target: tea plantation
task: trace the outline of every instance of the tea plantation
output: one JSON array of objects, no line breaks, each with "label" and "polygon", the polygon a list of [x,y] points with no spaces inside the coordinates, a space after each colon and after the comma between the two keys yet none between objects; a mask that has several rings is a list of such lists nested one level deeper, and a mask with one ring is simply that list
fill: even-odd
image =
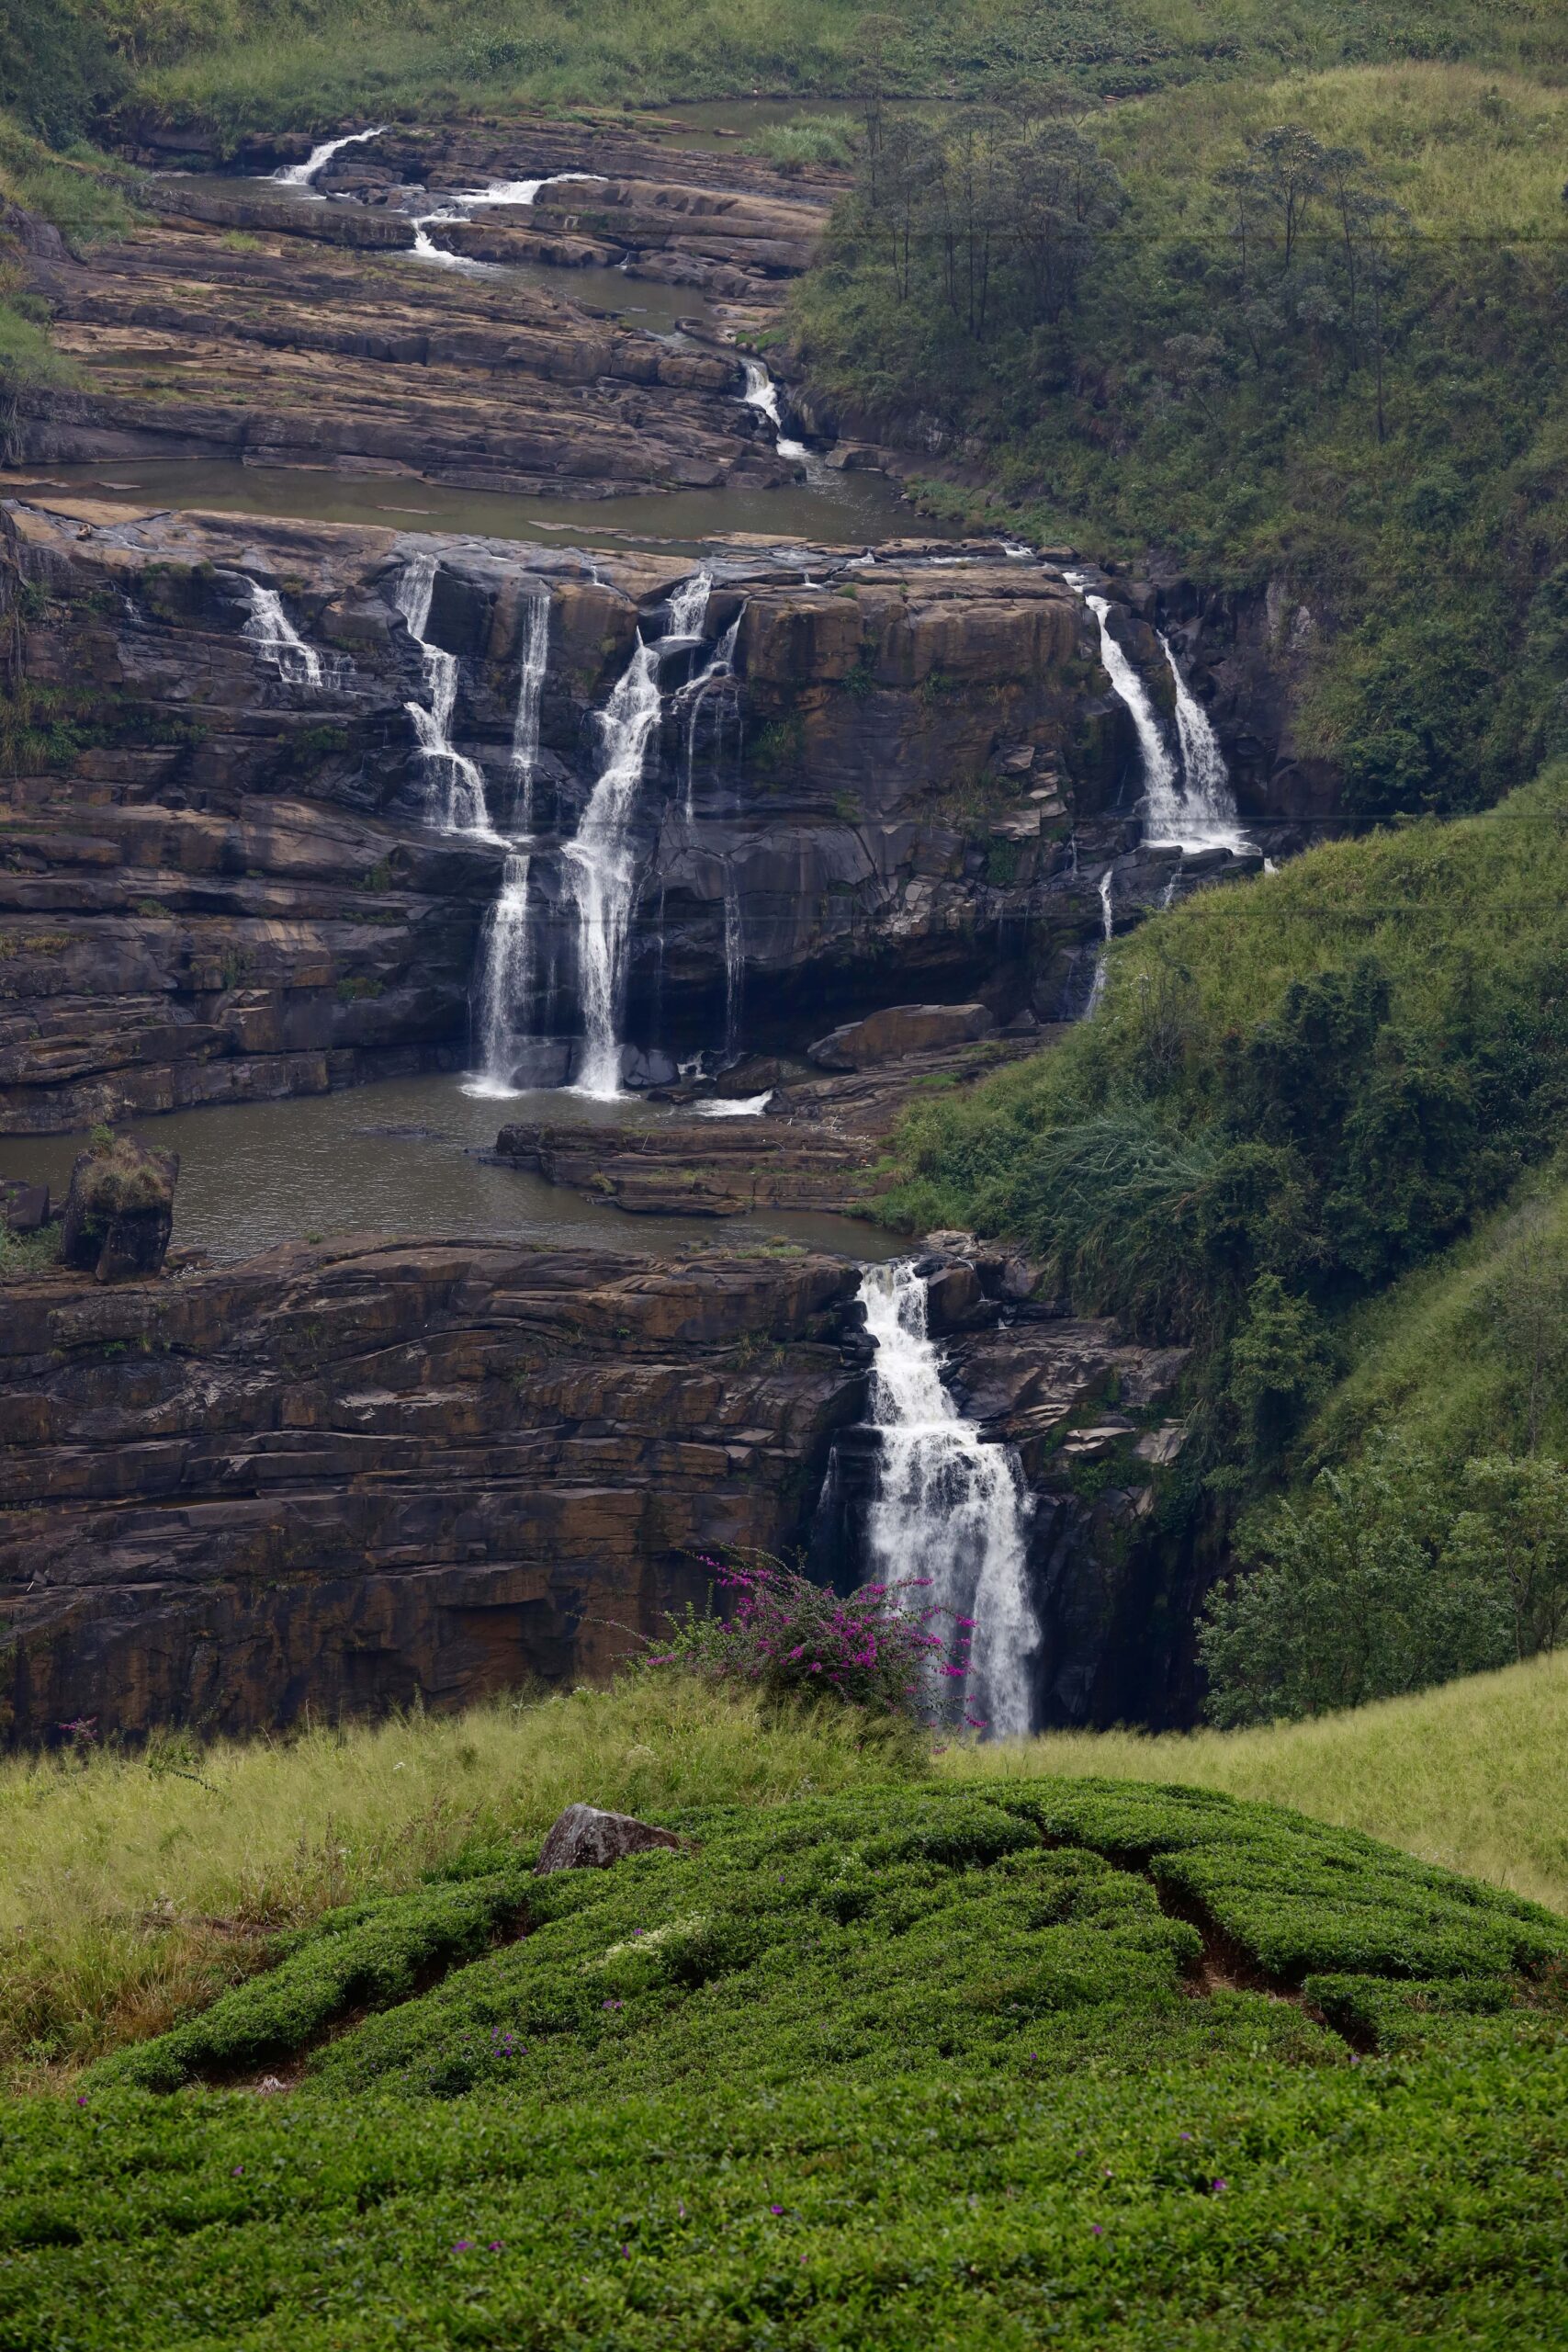
[{"label": "tea plantation", "polygon": [[339,1909],[279,1949],[275,1965],[160,2038],[118,2050],[60,2097],[12,2102],[0,2124],[0,2340],[10,2352],[367,2347],[846,2347],[1520,2346],[1556,2342],[1568,2295],[1568,2060],[1562,1997],[1568,1920],[1334,1827],[1210,1792],[1082,1780],[909,1788],[670,1815],[684,1843],[600,1871],[533,1877],[536,1847],[476,1849],[413,1891]]}]

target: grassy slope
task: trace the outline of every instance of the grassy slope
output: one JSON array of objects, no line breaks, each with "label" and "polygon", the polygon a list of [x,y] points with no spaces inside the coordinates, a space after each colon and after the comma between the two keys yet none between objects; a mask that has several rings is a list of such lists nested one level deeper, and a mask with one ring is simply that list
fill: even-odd
[{"label": "grassy slope", "polygon": [[1389,978],[1394,1017],[1439,1035],[1462,1020],[1475,988],[1532,1002],[1540,974],[1561,968],[1568,951],[1568,768],[1560,763],[1491,812],[1449,825],[1432,822],[1324,845],[1255,882],[1201,893],[1113,945],[1102,1009],[1054,1051],[1013,1067],[964,1097],[923,1109],[907,1121],[894,1167],[900,1180],[888,1208],[913,1227],[969,1225],[1029,1231],[1039,1208],[1031,1187],[1031,1145],[1042,1133],[1140,1087],[1152,1001],[1179,975],[1184,1037],[1176,1067],[1162,1076],[1157,1092],[1178,1124],[1202,1126],[1224,1102],[1227,1039],[1273,1016],[1292,982],[1374,956]]},{"label": "grassy slope", "polygon": [[[888,1786],[908,1778],[908,1758],[857,1748],[841,1721],[759,1735],[754,1711],[703,1698],[681,1685],[651,1685],[528,1706],[495,1705],[456,1717],[314,1733],[299,1742],[0,1763],[0,2058],[17,2082],[38,2079],[177,2021],[265,1959],[269,1935],[307,1925],[331,1905],[407,1889],[469,1841],[536,1835],[575,1796],[645,1813],[703,1803],[773,1804],[802,1792]],[[1568,1676],[1560,1660],[1549,1660],[1314,1725],[1190,1739],[1058,1738],[991,1750],[953,1749],[937,1760],[941,1774],[1118,1771],[1284,1802],[1568,1909],[1568,1789],[1563,1786]]]},{"label": "grassy slope", "polygon": [[1340,1715],[1237,1732],[1151,1736],[1132,1732],[1049,1735],[1023,1743],[998,1744],[942,1763],[942,1770],[1005,1780],[1082,1773],[1201,1786],[1296,1807],[1316,1818],[1354,1827],[1439,1863],[1568,1911],[1568,1656],[1555,1655]]},{"label": "grassy slope", "polygon": [[[138,52],[139,94],[174,117],[193,111],[239,126],[320,126],[368,107],[429,117],[464,107],[540,103],[639,103],[763,93],[841,93],[852,85],[865,10],[859,0],[627,0],[624,6],[545,6],[522,20],[496,0],[453,0],[435,12],[413,0],[314,0],[283,10],[264,0],[208,0],[186,10],[145,14]],[[1561,20],[1540,0],[1488,8],[1477,0],[1404,0],[1404,5],[1324,6],[1324,0],[1230,0],[1221,16],[1191,0],[1068,0],[1046,12],[1006,0],[941,0],[882,12],[887,68],[895,86],[947,93],[1065,73],[1089,90],[1116,95],[1247,68],[1428,56],[1475,60],[1495,67],[1554,60],[1562,54]]]},{"label": "grassy slope", "polygon": [[[1100,1783],[1044,1782],[879,1792],[677,1816],[695,1848],[540,1885],[516,1849],[468,1853],[466,1870],[388,1906],[325,1920],[271,1976],[219,2004],[194,2028],[97,2070],[69,2109],[23,2102],[0,2122],[0,2333],[17,2349],[465,2346],[923,2346],[1402,2345],[1421,2333],[1487,2346],[1537,2340],[1568,2278],[1562,2231],[1568,2054],[1552,1972],[1568,1924],[1272,1809]],[[127,2077],[176,2083],[197,2067],[281,2063],[348,2012],[288,2099],[138,2093]],[[531,1932],[471,1960],[458,1916],[522,1903]],[[1306,2007],[1204,1973],[1192,1909],[1213,1922],[1231,1971],[1304,1988]],[[410,1975],[441,1946],[459,1964],[412,2000]]]}]

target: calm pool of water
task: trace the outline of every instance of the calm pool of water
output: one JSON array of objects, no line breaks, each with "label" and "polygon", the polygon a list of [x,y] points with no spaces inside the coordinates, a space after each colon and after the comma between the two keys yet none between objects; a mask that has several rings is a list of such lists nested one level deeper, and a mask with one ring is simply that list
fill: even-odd
[{"label": "calm pool of water", "polygon": [[649,547],[694,555],[733,536],[834,548],[870,546],[890,537],[946,536],[943,526],[917,515],[882,475],[826,473],[820,481],[771,490],[731,489],[632,494],[604,500],[515,496],[454,487],[407,476],[344,475],[323,469],[249,467],[234,459],[184,461],[126,459],[17,470],[0,479],[0,492],[25,497],[39,484],[83,497],[154,508],[211,509],[272,517],[375,525],[403,532],[474,535],[585,548]]},{"label": "calm pool of water", "polygon": [[[773,1213],[730,1220],[636,1216],[473,1156],[492,1147],[500,1125],[514,1119],[576,1119],[608,1129],[669,1115],[653,1105],[604,1106],[558,1093],[520,1097],[503,1104],[466,1096],[458,1077],[434,1074],[312,1097],[198,1109],[131,1122],[128,1130],[150,1145],[181,1153],[174,1240],[228,1262],[290,1239],[370,1231],[425,1237],[540,1240],[576,1247],[671,1252],[710,1248],[733,1250],[773,1237],[867,1261],[890,1256],[908,1245],[869,1224],[835,1216]],[[0,1139],[0,1173],[49,1185],[62,1199],[73,1162],[87,1139],[82,1135]]]}]

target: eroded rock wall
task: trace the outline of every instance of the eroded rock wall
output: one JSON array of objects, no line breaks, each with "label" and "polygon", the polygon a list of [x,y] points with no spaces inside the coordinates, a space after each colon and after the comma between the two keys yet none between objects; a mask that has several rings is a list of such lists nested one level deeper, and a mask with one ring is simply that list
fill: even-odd
[{"label": "eroded rock wall", "polygon": [[0,1732],[16,1742],[45,1741],[73,1717],[132,1737],[170,1721],[238,1733],[396,1704],[457,1705],[495,1690],[601,1672],[710,1580],[694,1555],[728,1547],[783,1548],[807,1524],[836,1427],[861,1410],[864,1377],[843,1363],[837,1340],[859,1278],[851,1265],[799,1253],[669,1264],[610,1252],[376,1241],[282,1248],[243,1266],[103,1289],[61,1274],[6,1289],[0,1336]]},{"label": "eroded rock wall", "polygon": [[[438,565],[426,634],[459,664],[453,741],[481,767],[498,835],[522,821],[513,728],[529,600],[550,597],[534,808],[532,1028],[569,1035],[575,1022],[575,920],[563,856],[604,754],[597,718],[638,636],[668,629],[667,594],[691,559],[618,556],[226,515],[166,514],[69,499],[6,506],[1,571],[10,685],[0,820],[0,1132],[44,1132],[205,1102],[279,1096],[469,1055],[469,1007],[485,916],[500,888],[505,843],[437,830],[440,774],[420,752],[407,706],[429,699],[421,653],[395,605],[404,569],[423,551]],[[638,797],[627,1026],[633,1037],[683,1052],[739,1038],[804,1046],[840,1019],[882,1003],[985,998],[993,1014],[1055,1013],[1074,963],[1100,931],[1099,870],[1117,855],[1119,922],[1164,896],[1173,857],[1134,854],[1135,760],[1125,713],[1099,669],[1077,601],[1059,579],[977,548],[917,543],[861,560],[813,552],[808,571],[765,549],[716,560],[701,641],[667,647],[664,708]],[[321,668],[315,684],[255,632],[255,591],[272,592]],[[738,620],[733,680],[694,690],[721,635]]]}]

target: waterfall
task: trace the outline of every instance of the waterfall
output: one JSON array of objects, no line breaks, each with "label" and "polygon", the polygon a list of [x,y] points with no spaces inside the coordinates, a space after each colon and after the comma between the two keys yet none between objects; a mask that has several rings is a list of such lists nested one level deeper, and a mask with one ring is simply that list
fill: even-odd
[{"label": "waterfall", "polygon": [[[614,1100],[621,1093],[617,1029],[635,888],[635,862],[630,831],[648,745],[661,709],[657,652],[638,631],[633,656],[600,717],[604,759],[575,837],[566,847],[567,877],[578,915],[578,973],[584,1032],[584,1053],[573,1091],[595,1100]],[[694,634],[706,607],[712,575],[704,570],[681,585],[669,599],[671,635]]]},{"label": "waterfall", "polygon": [[429,708],[412,701],[405,705],[431,778],[427,820],[442,831],[497,839],[490,821],[483,775],[476,764],[457,752],[449,737],[459,678],[457,657],[425,641],[437,571],[436,554],[423,550],[410,558],[401,573],[395,597],[396,607],[421,649]]},{"label": "waterfall", "polygon": [[[1145,683],[1107,627],[1110,601],[1084,591],[1084,602],[1097,621],[1100,637],[1101,661],[1115,692],[1130,712],[1139,744],[1146,804],[1145,836],[1152,843],[1168,842],[1182,810],[1179,775]],[[1077,575],[1067,574],[1071,585],[1080,585]]]},{"label": "waterfall", "polygon": [[465,1091],[479,1097],[509,1095],[519,1039],[513,1026],[514,1008],[526,1003],[529,979],[528,895],[530,859],[526,853],[513,853],[506,857],[502,890],[488,917],[482,950],[477,1005],[480,1069]]},{"label": "waterfall", "polygon": [[1092,1019],[1103,996],[1107,976],[1107,953],[1113,935],[1112,868],[1108,865],[1098,888],[1102,913],[1102,944],[1097,957],[1089,998],[1083,1018]]},{"label": "waterfall", "polygon": [[724,862],[724,939],[726,978],[725,1051],[727,1059],[734,1059],[737,1050],[741,999],[744,982],[744,954],[742,911],[732,860],[727,857]]},{"label": "waterfall", "polygon": [[538,758],[541,698],[547,665],[552,592],[543,584],[529,593],[524,621],[518,692],[514,713],[511,764],[520,793],[520,832],[529,834],[533,828],[533,784]]},{"label": "waterfall", "polygon": [[496,266],[437,247],[427,232],[431,224],[459,221],[467,216],[448,208],[413,218],[414,242],[412,251],[413,257],[434,263],[441,266],[471,274],[484,274]]},{"label": "waterfall", "polygon": [[1183,770],[1182,846],[1223,846],[1235,851],[1246,845],[1224,754],[1211,722],[1179,668],[1169,643],[1161,632],[1160,640],[1175,684],[1178,734]]},{"label": "waterfall", "polygon": [[[744,604],[716,646],[714,656],[687,690],[691,699],[688,723],[683,813],[689,821],[694,814],[694,772],[699,716],[712,688],[735,682],[734,656],[745,607]],[[721,744],[723,718],[720,715],[720,741]]]},{"label": "waterfall", "polygon": [[1101,661],[1114,690],[1132,716],[1140,749],[1145,800],[1145,839],[1149,844],[1197,851],[1223,847],[1235,851],[1246,847],[1224,755],[1210,721],[1179,671],[1168,639],[1156,632],[1174,681],[1179,764],[1172,753],[1148,687],[1107,626],[1111,602],[1087,589],[1087,575],[1068,571],[1062,576],[1081,594],[1099,628]]},{"label": "waterfall", "polygon": [[378,126],[370,130],[341,136],[317,144],[304,163],[279,168],[271,175],[272,180],[278,185],[310,187],[318,175],[333,155],[347,146],[367,141],[383,134],[387,126]]},{"label": "waterfall", "polygon": [[442,208],[412,219],[414,232],[413,256],[446,267],[480,275],[502,268],[502,265],[479,260],[438,247],[427,232],[432,225],[467,220],[476,209],[503,205],[532,206],[541,189],[566,181],[601,181],[604,175],[570,172],[535,179],[493,183],[481,188],[455,192]]},{"label": "waterfall", "polygon": [[778,454],[786,458],[803,461],[809,455],[804,444],[784,435],[777,388],[766,366],[755,358],[744,356],[742,362],[745,374],[745,390],[742,396],[744,405],[758,410],[770,420],[774,429]]},{"label": "waterfall", "polygon": [[1030,1660],[1042,1641],[1027,1584],[1027,1528],[1031,1505],[1010,1449],[984,1442],[976,1425],[961,1418],[942,1380],[939,1352],[928,1335],[928,1285],[908,1261],[864,1269],[861,1287],[869,1333],[878,1347],[872,1381],[872,1414],[882,1442],[877,1489],[867,1523],[876,1576],[886,1582],[926,1581],[925,1604],[974,1623],[963,1694],[964,1713],[1000,1736],[1026,1735],[1032,1727]]},{"label": "waterfall", "polygon": [[247,575],[242,575],[250,602],[251,613],[243,627],[243,634],[253,640],[286,683],[319,687],[325,682],[321,656],[299,634],[286,614],[277,591],[264,586]]},{"label": "waterfall", "polygon": [[566,182],[603,182],[604,175],[580,172],[565,172],[536,178],[488,184],[481,188],[459,191],[453,199],[466,208],[502,206],[532,206],[542,188]]}]

